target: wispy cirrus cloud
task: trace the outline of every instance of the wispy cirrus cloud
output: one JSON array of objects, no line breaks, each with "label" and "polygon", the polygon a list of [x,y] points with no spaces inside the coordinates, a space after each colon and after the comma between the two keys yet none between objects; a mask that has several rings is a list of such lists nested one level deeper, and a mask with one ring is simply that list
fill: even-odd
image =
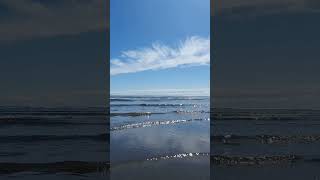
[{"label": "wispy cirrus cloud", "polygon": [[193,36],[187,38],[179,43],[178,46],[174,47],[159,43],[154,43],[149,47],[140,49],[124,51],[119,58],[111,59],[111,68],[110,72],[112,76],[113,75],[128,73],[132,73],[149,70],[156,70],[172,68],[179,67],[191,66],[210,65],[210,37],[205,38],[197,36]]}]

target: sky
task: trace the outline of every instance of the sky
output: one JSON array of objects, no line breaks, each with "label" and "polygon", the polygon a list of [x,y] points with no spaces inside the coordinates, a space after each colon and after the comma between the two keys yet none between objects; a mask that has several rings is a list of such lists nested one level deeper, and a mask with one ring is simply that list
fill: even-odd
[{"label": "sky", "polygon": [[320,1],[314,0],[258,0],[254,1],[250,0],[215,0],[214,15],[212,18],[213,27],[212,46],[215,53],[213,55],[213,68],[211,79],[213,84],[212,103],[214,107],[255,108],[281,108],[304,109],[320,109],[320,73],[319,69],[320,65],[319,57],[320,31],[320,24],[316,22],[320,19]]},{"label": "sky", "polygon": [[110,0],[110,56],[111,94],[150,95],[209,95],[210,77],[210,4],[209,0],[188,0],[182,1],[162,0]]},{"label": "sky", "polygon": [[[214,0],[211,21],[213,27],[210,31],[209,1],[199,0],[185,0],[184,4],[171,0],[111,0],[111,16],[109,25],[106,17],[108,9],[104,0],[74,0],[70,1],[60,0],[0,0],[0,106],[18,105],[35,106],[106,106],[110,72],[111,88],[112,93],[155,94],[206,94],[211,80],[212,99],[215,107],[306,108],[320,109],[320,80],[319,62],[320,26],[320,0]],[[111,70],[108,66],[108,38],[109,26],[111,35]],[[208,65],[208,40],[211,36],[211,51],[211,66]]]},{"label": "sky", "polygon": [[60,0],[0,0],[0,81],[1,85],[0,92],[0,106],[42,106],[46,107],[67,106],[83,106],[104,107],[107,102],[108,83],[107,52],[107,38],[108,28],[107,13],[108,9],[105,1],[97,0],[74,0],[70,1]]}]

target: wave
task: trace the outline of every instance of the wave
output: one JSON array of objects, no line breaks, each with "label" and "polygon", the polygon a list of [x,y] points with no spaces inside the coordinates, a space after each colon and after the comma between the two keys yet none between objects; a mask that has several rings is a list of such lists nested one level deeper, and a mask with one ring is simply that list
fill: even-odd
[{"label": "wave", "polygon": [[181,114],[203,114],[210,113],[210,112],[202,110],[201,111],[187,110],[176,110],[178,111],[173,111],[174,113]]},{"label": "wave", "polygon": [[13,116],[17,115],[30,116],[104,116],[108,115],[108,111],[92,111],[88,112],[80,111],[36,111],[38,112],[32,111],[7,111],[3,112],[0,112],[0,115],[3,116]]},{"label": "wave", "polygon": [[[61,162],[37,163],[24,163],[2,162],[0,164],[0,174],[4,175],[25,172],[53,173],[51,174],[60,173],[69,173],[83,175],[81,174],[96,173],[100,173],[106,175],[110,172],[110,168],[116,167],[118,165],[125,164],[120,162],[119,164],[113,163],[110,166],[110,162],[97,162],[75,161],[63,161]],[[211,163],[215,166],[251,166],[274,165],[289,164],[301,162],[312,163],[319,163],[320,159],[312,158],[314,159],[306,159],[305,157],[296,155],[287,155],[265,156],[230,156],[214,155],[210,155],[210,153],[180,153],[182,154],[168,155],[157,157],[149,158],[143,161],[155,161],[173,159],[192,158],[202,156],[210,156]],[[132,163],[131,161],[126,163]]]},{"label": "wave", "polygon": [[217,109],[211,108],[211,115],[212,119],[219,121],[220,120],[226,121],[229,120],[241,120],[274,121],[294,121],[317,120],[318,122],[320,115],[320,111],[318,110],[303,110],[281,109]]},{"label": "wave", "polygon": [[190,159],[194,159],[203,157],[207,157],[209,161],[210,155],[210,153],[208,152],[184,152],[186,153],[169,154],[161,155],[138,160],[132,160],[119,162],[115,162],[111,163],[111,169],[120,166],[128,164],[142,163],[147,162],[152,162],[170,160],[175,160]]},{"label": "wave", "polygon": [[148,158],[144,160],[137,160],[124,162],[112,163],[111,168],[121,165],[126,164],[142,162],[147,161],[159,161],[176,159],[178,160],[183,159],[187,159],[201,157],[206,157],[210,158],[211,164],[215,166],[251,166],[274,165],[289,164],[296,163],[320,163],[320,158],[307,158],[303,156],[291,154],[287,155],[272,155],[250,156],[243,156],[221,155],[213,155],[207,152],[194,152],[192,153],[184,153],[165,155]]},{"label": "wave", "polygon": [[193,153],[189,152],[191,153],[182,153],[170,155],[159,156],[157,157],[147,158],[147,161],[156,161],[160,160],[175,159],[189,158],[203,156],[210,156],[210,153],[205,152],[201,152]]},{"label": "wave", "polygon": [[139,104],[111,104],[111,107],[119,107],[134,106],[150,107],[177,107],[192,106],[197,106],[200,104],[153,104],[141,103]]},{"label": "wave", "polygon": [[264,156],[232,156],[216,155],[212,155],[210,158],[211,163],[215,165],[234,166],[243,166],[262,165],[289,164],[296,162],[303,162],[303,161],[307,162],[307,161],[303,156],[293,155],[284,155]]},{"label": "wave", "polygon": [[63,162],[41,163],[14,163],[6,162],[8,163],[2,162],[0,164],[0,174],[10,174],[22,172],[31,172],[52,173],[72,173],[79,174],[96,173],[100,173],[107,174],[110,168],[110,163],[108,162],[94,162],[74,161],[63,161]]},{"label": "wave", "polygon": [[[65,136],[49,135],[40,135],[20,136],[0,136],[0,142],[3,143],[8,143],[27,142],[32,142],[51,141],[55,141],[74,140],[86,140],[101,141],[108,142],[109,140],[109,134],[107,133],[103,133],[105,134],[89,135],[69,135]],[[1,157],[1,152],[0,155]]]},{"label": "wave", "polygon": [[130,99],[120,98],[112,98],[111,97],[110,102],[129,102],[136,101],[134,99]]},{"label": "wave", "polygon": [[167,113],[157,112],[130,112],[126,113],[110,113],[111,118],[113,116],[133,116],[131,117],[140,116],[148,116],[156,114],[165,114]]},{"label": "wave", "polygon": [[210,119],[208,118],[206,119],[193,119],[183,120],[185,119],[179,120],[169,120],[153,121],[149,121],[138,123],[128,124],[120,126],[111,127],[110,130],[111,131],[123,130],[135,128],[142,128],[155,126],[164,125],[169,125],[181,123],[184,123],[196,121],[209,121]]},{"label": "wave", "polygon": [[228,145],[236,145],[236,144],[240,145],[239,141],[240,142],[242,143],[245,141],[249,141],[249,140],[260,143],[267,144],[277,144],[298,143],[310,143],[320,141],[320,135],[290,135],[292,136],[286,135],[262,135],[248,136],[244,136],[229,134],[231,135],[219,135],[211,136],[211,140],[213,140],[213,143],[222,143]]},{"label": "wave", "polygon": [[12,156],[16,157],[14,156],[23,156],[28,153],[18,152],[0,152],[0,157],[5,157]]},{"label": "wave", "polygon": [[149,116],[159,114],[167,114],[171,113],[182,114],[195,114],[210,113],[206,111],[195,111],[189,110],[191,111],[183,110],[176,110],[178,111],[161,112],[124,112],[114,113],[110,113],[110,115],[111,117],[116,116],[129,116],[133,117],[138,116]]},{"label": "wave", "polygon": [[62,117],[56,118],[33,117],[1,117],[0,120],[0,127],[3,126],[14,125],[33,126],[55,126],[74,125],[107,125],[107,117],[104,123],[104,121],[98,122],[77,122],[73,121],[73,122],[65,120],[66,119],[72,119],[70,118],[66,118]]},{"label": "wave", "polygon": [[122,100],[137,101],[135,100],[142,101],[153,101],[157,100],[160,101],[177,100],[209,100],[209,97],[197,97],[173,96],[114,96],[109,100]]},{"label": "wave", "polygon": [[247,117],[239,116],[229,117],[213,116],[212,119],[214,119],[216,121],[229,121],[227,120],[235,121],[233,120],[240,121],[244,120],[247,121],[284,121],[301,120],[305,120],[298,117],[255,117],[257,116],[251,117]]}]

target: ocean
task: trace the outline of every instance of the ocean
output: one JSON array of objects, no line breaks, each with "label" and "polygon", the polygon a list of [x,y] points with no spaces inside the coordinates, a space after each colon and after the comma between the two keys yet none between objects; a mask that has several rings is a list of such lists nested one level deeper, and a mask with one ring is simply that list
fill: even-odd
[{"label": "ocean", "polygon": [[238,179],[253,180],[285,179],[298,180],[305,179],[312,180],[316,180],[320,179],[320,156],[319,152],[320,148],[320,121],[319,123],[320,114],[320,110],[296,109],[246,109],[216,108],[212,109],[211,134],[211,167],[213,179],[218,180],[240,180]]},{"label": "ocean", "polygon": [[210,128],[209,97],[204,97],[194,96],[190,97],[182,96],[111,96],[111,118],[110,127],[111,179],[115,180],[119,179],[176,179],[180,178],[189,179],[209,179],[210,171]]},{"label": "ocean", "polygon": [[[212,108],[210,117],[209,97],[199,96],[112,96],[110,100],[111,104],[109,115],[107,108],[72,108],[24,107],[0,107],[0,179],[63,179],[108,179],[109,174],[113,180],[122,179],[201,179],[208,180],[211,172],[211,177],[216,180],[255,179],[306,179],[315,180],[320,179],[320,155],[319,110],[297,109],[250,109]],[[110,125],[107,119],[110,115]]]},{"label": "ocean", "polygon": [[[183,178],[188,179],[209,179],[210,169],[210,128],[209,97],[191,97],[171,96],[167,97],[161,96],[152,97],[148,96],[112,96],[110,100],[110,114],[107,107],[76,108],[64,107],[57,108],[49,107],[0,107],[0,179],[20,179],[41,180],[45,178],[49,180],[62,179],[108,179],[109,175],[114,179],[169,179]],[[110,115],[110,122],[107,120]]]},{"label": "ocean", "polygon": [[109,163],[108,141],[109,137],[108,130],[109,126],[107,118],[108,114],[106,108],[59,108],[37,107],[0,107],[0,180],[13,179],[33,180],[42,179],[54,180],[59,179],[106,179],[108,173]]}]

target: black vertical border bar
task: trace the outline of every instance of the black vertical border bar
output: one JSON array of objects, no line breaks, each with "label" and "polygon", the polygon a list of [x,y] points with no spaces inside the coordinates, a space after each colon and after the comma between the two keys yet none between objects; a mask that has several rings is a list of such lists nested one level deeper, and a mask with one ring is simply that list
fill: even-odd
[{"label": "black vertical border bar", "polygon": [[214,179],[213,176],[213,164],[211,160],[213,158],[211,158],[213,154],[213,138],[211,138],[213,134],[213,124],[214,118],[213,120],[214,102],[214,90],[213,86],[214,86],[213,82],[214,72],[214,49],[213,45],[214,35],[214,27],[213,29],[214,23],[214,0],[210,0],[210,180]]},{"label": "black vertical border bar", "polygon": [[106,131],[107,137],[107,158],[108,168],[107,179],[110,179],[110,0],[106,0],[106,19],[107,23],[106,34],[106,61],[106,85],[107,83],[106,89],[107,93],[106,94],[106,107],[107,115],[106,119],[107,123],[107,127]]}]

